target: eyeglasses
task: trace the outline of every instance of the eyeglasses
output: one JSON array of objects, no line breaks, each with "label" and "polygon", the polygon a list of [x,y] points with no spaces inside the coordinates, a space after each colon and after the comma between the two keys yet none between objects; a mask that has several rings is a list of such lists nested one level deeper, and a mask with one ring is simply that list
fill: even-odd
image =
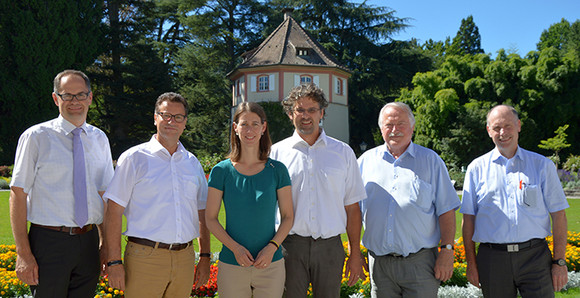
[{"label": "eyeglasses", "polygon": [[294,109],[294,112],[297,114],[302,114],[306,112],[307,113],[312,115],[321,110],[320,108],[316,108],[312,107],[307,109],[299,108]]},{"label": "eyeglasses", "polygon": [[64,101],[71,101],[75,98],[79,101],[83,101],[87,99],[90,93],[90,91],[85,93],[83,92],[76,94],[69,94],[67,93],[63,94],[55,93]]},{"label": "eyeglasses", "polygon": [[174,121],[178,123],[179,123],[183,122],[186,118],[186,115],[178,114],[172,115],[174,114],[166,113],[156,112],[157,115],[161,116],[162,119],[166,121],[168,121],[173,118]]}]

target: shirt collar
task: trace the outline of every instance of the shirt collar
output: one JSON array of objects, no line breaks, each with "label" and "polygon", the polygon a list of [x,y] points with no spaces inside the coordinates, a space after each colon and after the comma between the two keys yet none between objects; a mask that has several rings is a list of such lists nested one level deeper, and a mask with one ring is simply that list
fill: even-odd
[{"label": "shirt collar", "polygon": [[[157,140],[156,135],[155,133],[151,138],[149,142],[150,148],[153,153],[161,152],[165,152],[168,156],[170,154],[169,153],[167,149]],[[178,152],[182,153],[186,150],[180,141],[178,141],[178,145],[177,149],[175,153],[179,153]]]},{"label": "shirt collar", "polygon": [[[508,159],[502,155],[499,151],[497,147],[496,147],[492,150],[491,155],[491,160],[494,162],[502,161],[507,162]],[[512,158],[517,158],[521,160],[523,160],[522,151],[518,144],[516,151],[516,152]]]},{"label": "shirt collar", "polygon": [[[291,143],[293,148],[297,147],[298,145],[309,146],[310,146],[297,132],[295,129],[294,132],[292,136],[291,137]],[[326,146],[328,142],[327,139],[328,138],[325,132],[321,127],[320,129],[321,133],[315,142],[312,146],[312,147],[319,146]]]},{"label": "shirt collar", "polygon": [[[415,144],[411,141],[409,145],[405,151],[399,156],[399,160],[407,154],[411,156],[411,157],[415,157],[416,155],[416,151]],[[389,156],[390,158],[395,159],[389,150],[387,146],[387,145],[386,141],[383,146],[383,148],[385,156]]]},{"label": "shirt collar", "polygon": [[[63,130],[67,135],[71,133],[73,130],[77,128],[75,125],[70,122],[60,115],[57,117],[56,122],[57,127]],[[86,135],[87,130],[87,126],[86,121],[80,126],[85,133]]]}]

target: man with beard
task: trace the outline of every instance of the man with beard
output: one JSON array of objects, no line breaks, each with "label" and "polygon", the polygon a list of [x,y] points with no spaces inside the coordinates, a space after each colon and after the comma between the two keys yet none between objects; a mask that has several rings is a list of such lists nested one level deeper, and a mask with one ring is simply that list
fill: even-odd
[{"label": "man with beard", "polygon": [[[463,234],[467,265],[467,277],[470,283],[481,288],[485,297],[516,297],[518,290],[522,297],[554,297],[554,291],[559,291],[567,282],[567,268],[565,258],[567,234],[567,222],[565,209],[569,207],[561,186],[554,163],[547,158],[519,147],[518,141],[521,124],[516,110],[512,106],[500,105],[491,109],[487,116],[487,131],[495,146],[492,151],[474,160],[468,167],[465,178],[461,211],[463,215]],[[552,221],[553,245],[553,259],[545,239],[550,233],[550,216]],[[475,241],[480,243],[477,256],[475,250]]]},{"label": "man with beard", "polygon": [[353,150],[346,144],[328,136],[319,125],[324,116],[328,103],[322,90],[312,83],[295,87],[283,102],[285,111],[295,127],[295,132],[292,136],[273,145],[270,157],[284,163],[288,169],[291,177],[293,203],[295,215],[294,224],[288,236],[282,244],[285,251],[286,272],[285,297],[306,297],[308,288],[311,282],[314,297],[339,297],[345,255],[339,234],[346,232],[349,239],[350,257],[346,264],[346,273],[349,278],[348,284],[353,285],[359,278],[363,277],[366,264],[360,252],[361,215],[358,202],[365,198],[365,193]]},{"label": "man with beard", "polygon": [[453,274],[455,222],[455,210],[461,205],[443,161],[435,152],[412,142],[415,120],[412,112],[408,105],[400,102],[392,102],[385,105],[380,111],[378,123],[385,143],[364,153],[358,160],[367,195],[361,206],[365,228],[362,244],[368,249],[372,297],[436,297],[440,282],[450,279]]}]

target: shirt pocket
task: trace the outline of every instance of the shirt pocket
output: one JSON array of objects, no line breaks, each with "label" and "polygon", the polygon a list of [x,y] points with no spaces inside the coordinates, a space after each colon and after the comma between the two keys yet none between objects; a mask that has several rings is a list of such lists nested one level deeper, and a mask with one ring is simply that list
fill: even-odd
[{"label": "shirt pocket", "polygon": [[415,176],[411,184],[412,190],[412,194],[415,194],[411,198],[412,202],[416,204],[420,208],[424,211],[428,211],[433,207],[432,200],[433,197],[432,192],[433,188],[431,184],[423,180],[417,176]]},{"label": "shirt pocket", "polygon": [[539,185],[526,185],[521,192],[520,201],[520,205],[525,208],[537,208],[540,201],[541,201],[542,195],[540,187],[537,186]]},{"label": "shirt pocket", "polygon": [[321,173],[323,180],[321,181],[325,181],[330,185],[329,189],[339,192],[341,190],[345,188],[346,178],[346,169],[335,168],[329,167],[321,169]]},{"label": "shirt pocket", "polygon": [[196,202],[198,197],[198,192],[200,188],[200,180],[198,176],[190,175],[182,175],[181,178],[181,183],[183,188],[183,192],[182,192],[185,199],[193,206],[193,202]]}]

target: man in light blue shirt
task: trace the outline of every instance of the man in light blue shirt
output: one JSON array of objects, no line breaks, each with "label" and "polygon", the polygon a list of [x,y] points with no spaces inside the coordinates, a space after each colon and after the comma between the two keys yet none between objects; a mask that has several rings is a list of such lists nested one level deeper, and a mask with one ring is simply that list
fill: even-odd
[{"label": "man in light blue shirt", "polygon": [[[363,244],[369,251],[369,259],[372,297],[437,297],[437,291],[441,281],[447,281],[453,274],[455,222],[455,210],[460,206],[460,202],[451,182],[444,162],[434,151],[415,144],[411,141],[415,123],[412,111],[406,104],[399,102],[385,104],[379,115],[379,125],[385,143],[366,152],[358,159],[359,166],[368,197],[361,203],[365,233],[363,237]],[[438,253],[439,245],[442,249]]]},{"label": "man in light blue shirt", "polygon": [[[517,291],[524,297],[554,297],[554,291],[559,291],[567,282],[567,269],[565,259],[565,251],[567,235],[567,223],[565,209],[569,207],[558,178],[555,165],[545,157],[518,147],[518,140],[521,124],[515,108],[504,105],[499,105],[490,110],[487,116],[487,131],[496,146],[492,151],[474,160],[468,167],[465,178],[461,211],[464,215],[463,229],[467,266],[467,277],[470,283],[482,288],[485,297],[516,297]],[[554,254],[553,258],[544,238],[550,235],[550,218],[551,216],[554,244]],[[475,241],[480,243],[477,257],[475,251]]]}]

